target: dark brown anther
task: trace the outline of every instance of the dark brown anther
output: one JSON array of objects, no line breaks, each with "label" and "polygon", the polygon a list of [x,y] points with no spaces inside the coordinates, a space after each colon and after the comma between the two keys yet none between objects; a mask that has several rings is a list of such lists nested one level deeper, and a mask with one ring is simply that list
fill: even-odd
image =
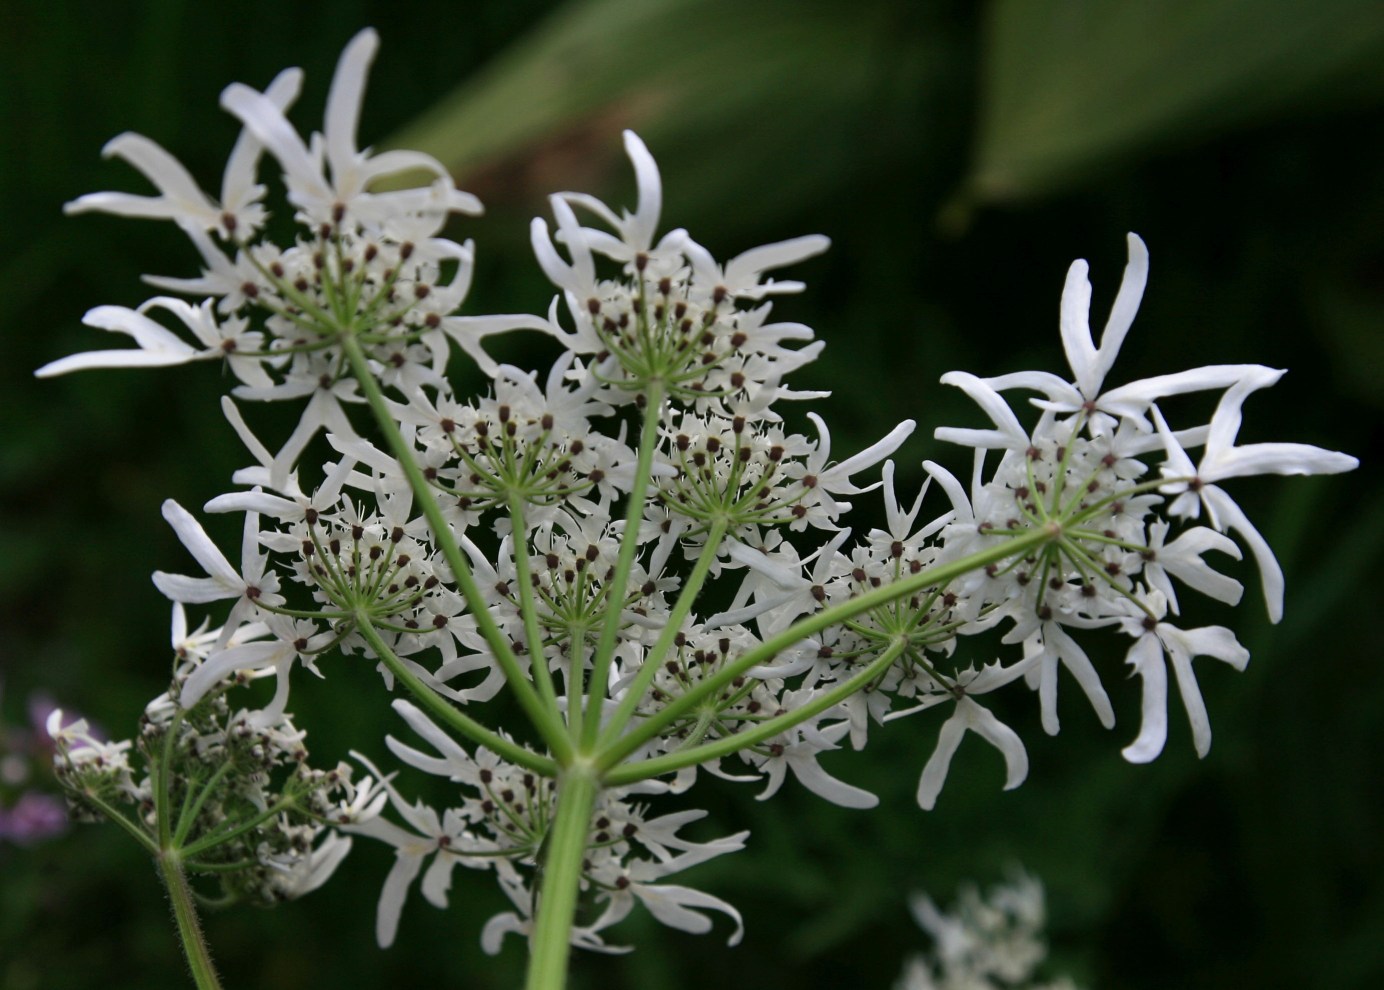
[{"label": "dark brown anther", "polygon": [[640,252],[636,254],[634,261],[636,269],[641,272],[645,270],[648,264],[649,259],[647,254],[643,252]]},{"label": "dark brown anther", "polygon": [[1030,446],[1026,451],[1026,456],[1033,461],[1038,461],[1042,460],[1042,451],[1035,446]]},{"label": "dark brown anther", "polygon": [[1037,614],[1040,619],[1044,621],[1048,621],[1052,618],[1053,614],[1052,608],[1045,604],[1037,610]]},{"label": "dark brown anther", "polygon": [[250,299],[256,299],[259,294],[259,289],[257,285],[250,281],[246,281],[241,286],[241,293]]},{"label": "dark brown anther", "polygon": [[718,306],[728,298],[728,290],[723,286],[717,286],[713,292],[712,297],[713,303]]},{"label": "dark brown anther", "polygon": [[435,629],[442,629],[447,625],[448,619],[443,615],[439,614],[434,616],[432,623]]},{"label": "dark brown anther", "polygon": [[540,420],[540,428],[546,432],[552,430],[554,425],[554,419],[551,413],[544,413]]},{"label": "dark brown anther", "polygon": [[415,249],[415,245],[411,242],[405,242],[400,246],[399,253],[400,260],[409,260]]},{"label": "dark brown anther", "polygon": [[603,481],[605,474],[603,470],[599,469],[593,469],[587,476],[589,481],[594,484],[599,484]]},{"label": "dark brown anther", "polygon": [[895,541],[891,543],[890,550],[891,557],[897,559],[902,557],[904,550],[904,544],[900,541]]},{"label": "dark brown anther", "polygon": [[811,587],[810,592],[815,601],[822,603],[827,597],[824,587],[818,584]]},{"label": "dark brown anther", "polygon": [[309,540],[304,540],[302,543],[302,552],[304,557],[312,557],[315,553],[315,545]]},{"label": "dark brown anther", "polygon": [[336,556],[340,554],[341,546],[339,538],[332,538],[329,542],[329,549],[332,555]]},{"label": "dark brown anther", "polygon": [[732,347],[737,349],[743,346],[748,341],[748,336],[743,332],[737,330],[730,338],[729,342]]},{"label": "dark brown anther", "polygon": [[811,489],[815,488],[817,485],[819,480],[816,475],[808,474],[802,478],[802,484],[804,488]]},{"label": "dark brown anther", "polygon": [[1156,628],[1158,624],[1157,620],[1150,616],[1145,616],[1142,621],[1142,627],[1147,632],[1153,632]]}]

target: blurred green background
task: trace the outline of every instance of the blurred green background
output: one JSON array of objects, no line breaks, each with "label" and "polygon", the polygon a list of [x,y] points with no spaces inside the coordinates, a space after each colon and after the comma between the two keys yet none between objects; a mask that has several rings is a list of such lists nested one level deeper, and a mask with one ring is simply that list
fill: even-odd
[{"label": "blurred green background", "polygon": [[[1292,370],[1276,388],[1251,400],[1243,439],[1313,442],[1362,456],[1361,471],[1339,478],[1248,481],[1231,489],[1273,544],[1288,576],[1287,619],[1268,627],[1253,573],[1239,614],[1192,609],[1191,622],[1231,622],[1255,657],[1242,676],[1212,662],[1200,669],[1217,739],[1209,758],[1197,761],[1180,711],[1158,763],[1132,768],[1118,754],[1137,727],[1138,685],[1122,677],[1123,643],[1103,641],[1120,725],[1106,734],[1068,688],[1060,737],[1043,736],[1032,698],[1007,698],[1002,713],[1027,740],[1033,769],[1023,789],[1002,795],[999,759],[974,740],[963,747],[935,813],[920,813],[912,795],[941,718],[894,723],[863,752],[828,759],[832,771],[882,796],[875,812],[836,810],[794,785],[762,805],[744,788],[710,783],[694,796],[722,833],[750,828],[750,850],[705,866],[687,880],[735,903],[747,916],[744,945],[666,931],[643,917],[617,932],[640,946],[630,957],[578,959],[574,987],[887,987],[923,940],[904,908],[913,889],[948,901],[961,880],[991,881],[1020,861],[1048,884],[1054,964],[1095,988],[1384,986],[1384,680],[1380,666],[1380,410],[1384,392],[1384,6],[1370,0],[1210,0],[947,3],[903,0],[548,0],[206,4],[180,0],[119,4],[11,0],[0,9],[0,285],[4,295],[0,419],[0,716],[19,725],[27,696],[42,691],[123,737],[166,676],[167,610],[147,574],[185,561],[158,508],[165,496],[194,507],[225,489],[244,456],[218,414],[219,368],[105,372],[37,383],[33,367],[108,342],[79,322],[89,306],[142,302],[141,273],[192,274],[196,256],[172,225],[61,215],[62,202],[99,189],[145,190],[131,168],[99,160],[100,145],[124,129],[155,137],[213,190],[237,129],[216,103],[228,81],[263,85],[284,65],[303,65],[308,81],[294,117],[305,131],[316,125],[338,51],[360,27],[373,23],[384,39],[363,109],[362,142],[418,146],[440,155],[489,210],[456,229],[480,245],[470,312],[539,310],[550,295],[528,253],[526,222],[556,189],[593,190],[633,203],[618,133],[636,127],[664,169],[666,226],[685,226],[722,258],[767,241],[820,230],[834,239],[831,254],[800,267],[811,288],[776,312],[814,325],[828,350],[796,383],[836,393],[818,404],[846,452],[911,416],[922,426],[898,457],[910,488],[924,456],[967,467],[929,438],[933,426],[976,419],[937,379],[946,370],[1062,369],[1056,315],[1066,266],[1090,258],[1098,326],[1120,280],[1126,230],[1140,232],[1153,255],[1149,292],[1116,374],[1134,378],[1202,363],[1256,361]],[[228,987],[515,987],[524,961],[517,940],[492,960],[476,944],[483,919],[505,906],[489,878],[458,872],[447,913],[411,898],[398,944],[384,953],[373,945],[373,912],[391,852],[364,841],[326,890],[271,912],[233,909],[206,920]],[[86,827],[31,850],[0,844],[0,988],[179,986],[182,967],[153,870],[114,829]],[[324,684],[299,682],[294,703],[323,763],[398,732],[370,671],[341,664]],[[233,541],[235,520],[214,520],[213,534]],[[501,352],[528,361],[523,340]],[[863,498],[862,529],[879,508]]]}]

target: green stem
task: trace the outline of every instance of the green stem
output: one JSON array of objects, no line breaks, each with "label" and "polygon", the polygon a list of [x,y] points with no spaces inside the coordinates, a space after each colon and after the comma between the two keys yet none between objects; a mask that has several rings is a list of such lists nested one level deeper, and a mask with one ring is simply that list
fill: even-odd
[{"label": "green stem", "polygon": [[782,632],[760,643],[660,711],[641,722],[633,731],[598,752],[596,761],[602,769],[609,770],[707,698],[715,695],[727,684],[753,667],[768,663],[780,652],[829,627],[930,586],[942,586],[974,570],[1026,553],[1035,546],[1061,539],[1061,527],[1048,526],[1006,537],[995,546],[950,563],[925,569],[899,581],[876,588],[800,620]]},{"label": "green stem", "polygon": [[381,661],[391,673],[413,696],[428,713],[452,731],[468,738],[511,762],[549,777],[555,776],[557,767],[553,760],[529,750],[501,736],[458,710],[411,671],[387,645],[366,616],[362,614],[357,616],[358,628]]},{"label": "green stem", "polygon": [[591,816],[599,791],[596,772],[590,764],[573,765],[566,769],[559,781],[555,819],[545,840],[536,920],[531,939],[526,990],[562,990],[565,986],[571,938],[584,859],[587,849]]},{"label": "green stem", "polygon": [[[543,637],[540,629],[531,577],[526,519],[523,500],[519,496],[511,494],[508,505],[511,517],[511,529],[520,607],[530,659],[530,670],[544,703],[555,712],[558,708],[555,690],[547,661]],[[568,717],[570,725],[575,715],[569,708]]]},{"label": "green stem", "polygon": [[616,739],[629,721],[657,673],[658,668],[675,640],[705,580],[727,530],[726,520],[718,516],[707,535],[705,545],[666,622],[659,639],[647,656],[601,735],[601,742],[607,745]]},{"label": "green stem", "polygon": [[[638,545],[639,528],[644,516],[644,503],[651,478],[653,457],[657,445],[664,391],[661,381],[654,380],[648,387],[634,479],[628,498],[625,526],[615,572],[611,583],[607,601],[608,610],[593,662],[585,725],[583,729],[583,742],[588,748],[595,742],[599,729],[602,709],[607,689],[609,671],[622,618],[629,576]],[[573,666],[580,662],[580,657],[573,656]]]},{"label": "green stem", "polygon": [[558,713],[546,707],[535,691],[533,684],[520,667],[506,636],[496,623],[442,512],[435,494],[416,462],[413,451],[400,432],[358,341],[348,332],[341,336],[343,351],[385,437],[405,474],[479,629],[503,670],[507,681],[525,712],[559,761],[565,764],[571,760],[573,749]]},{"label": "green stem", "polygon": [[193,897],[182,868],[181,854],[178,850],[164,848],[156,857],[164,884],[169,896],[183,949],[192,977],[199,990],[221,990],[222,985],[218,977],[200,927]]},{"label": "green stem", "polygon": [[882,655],[837,687],[820,695],[802,707],[759,723],[754,727],[708,743],[679,750],[656,758],[617,767],[606,774],[603,781],[609,786],[622,786],[733,754],[771,738],[833,707],[853,695],[883,674],[907,648],[907,640],[899,638]]}]

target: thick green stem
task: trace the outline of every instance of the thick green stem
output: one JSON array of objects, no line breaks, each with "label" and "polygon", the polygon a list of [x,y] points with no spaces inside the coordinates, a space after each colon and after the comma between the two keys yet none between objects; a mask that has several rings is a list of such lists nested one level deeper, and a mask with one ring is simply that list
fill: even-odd
[{"label": "thick green stem", "polygon": [[807,617],[748,651],[660,711],[641,722],[635,729],[597,753],[597,763],[604,771],[615,767],[634,751],[750,669],[769,662],[780,652],[831,626],[931,586],[942,586],[970,572],[1026,553],[1034,547],[1062,538],[1060,527],[1044,527],[1005,537],[996,546],[947,564],[925,569],[896,582],[879,587]]},{"label": "thick green stem", "polygon": [[601,743],[608,744],[618,738],[657,674],[657,670],[676,638],[707,576],[727,530],[727,522],[722,518],[717,518],[707,535],[705,544],[691,574],[681,590],[658,641],[646,657],[634,680],[627,689],[619,705],[612,714],[601,737]]},{"label": "thick green stem", "polygon": [[587,849],[591,817],[600,788],[594,768],[588,763],[569,765],[559,779],[556,815],[545,843],[536,919],[531,937],[527,990],[561,990],[565,987],[572,929],[574,922],[583,864]]},{"label": "thick green stem", "polygon": [[547,708],[537,694],[532,683],[520,667],[507,637],[496,623],[442,512],[432,488],[417,465],[411,445],[404,441],[359,343],[349,332],[341,336],[342,347],[381,431],[405,474],[481,633],[492,650],[521,706],[560,762],[569,762],[573,751],[558,712]]},{"label": "thick green stem", "polygon": [[156,857],[163,882],[168,893],[183,949],[192,977],[199,990],[221,990],[222,985],[217,974],[201,931],[193,897],[182,868],[180,851],[164,848]]},{"label": "thick green stem", "polygon": [[771,738],[830,709],[855,694],[883,674],[907,648],[907,641],[901,639],[863,669],[841,684],[802,707],[759,723],[754,727],[708,743],[694,746],[648,760],[620,766],[607,773],[603,779],[608,786],[622,786],[733,754]]},{"label": "thick green stem", "polygon": [[357,615],[357,626],[377,656],[391,673],[436,720],[454,732],[467,738],[513,763],[549,777],[556,776],[557,766],[552,759],[533,752],[498,734],[461,712],[424,682],[397,657],[365,616]]},{"label": "thick green stem", "polygon": [[[661,382],[655,381],[647,388],[635,475],[628,499],[624,532],[616,567],[607,598],[608,610],[593,662],[583,739],[584,744],[589,747],[595,742],[599,729],[601,713],[607,689],[608,676],[622,619],[629,576],[638,546],[638,531],[644,515],[644,503],[651,478],[653,457],[657,445],[664,391]],[[571,660],[574,665],[581,661],[575,655]]]}]

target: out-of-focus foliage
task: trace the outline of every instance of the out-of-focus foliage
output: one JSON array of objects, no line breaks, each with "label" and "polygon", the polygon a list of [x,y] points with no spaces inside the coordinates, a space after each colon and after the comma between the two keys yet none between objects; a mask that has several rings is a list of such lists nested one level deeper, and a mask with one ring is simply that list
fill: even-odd
[{"label": "out-of-focus foliage", "polygon": [[[777,311],[813,324],[829,348],[800,384],[836,391],[822,406],[843,451],[910,415],[929,427],[967,414],[936,378],[953,367],[984,374],[1060,365],[1056,308],[1067,263],[1089,257],[1101,309],[1112,297],[1130,228],[1150,244],[1153,274],[1121,366],[1147,375],[1197,361],[1259,361],[1293,371],[1252,410],[1264,433],[1351,451],[1365,463],[1353,476],[1237,487],[1288,572],[1287,620],[1267,627],[1251,590],[1236,622],[1254,657],[1246,674],[1212,671],[1203,679],[1217,740],[1200,763],[1179,720],[1159,763],[1131,768],[1117,754],[1137,725],[1137,683],[1114,699],[1121,722],[1108,734],[1074,703],[1056,739],[1042,737],[1035,711],[1005,712],[1031,740],[1032,777],[1017,793],[998,795],[999,763],[982,747],[963,747],[936,813],[922,814],[911,797],[940,720],[893,724],[864,755],[839,754],[830,771],[881,794],[876,812],[843,812],[794,787],[763,805],[732,785],[702,789],[720,828],[751,828],[750,848],[688,879],[743,908],[749,932],[738,949],[631,920],[632,957],[580,959],[576,987],[888,986],[918,941],[904,901],[917,888],[947,900],[963,878],[987,883],[1020,860],[1047,884],[1055,965],[1093,988],[1370,987],[1384,984],[1383,681],[1374,615],[1384,597],[1377,561],[1384,539],[1378,454],[1384,348],[1384,28],[1373,0],[1208,0],[1168,4],[918,3],[907,0],[610,0],[408,4],[368,2],[103,5],[28,0],[0,12],[0,273],[5,400],[0,406],[0,664],[7,720],[37,687],[121,735],[164,681],[168,612],[147,575],[185,560],[157,511],[166,496],[192,507],[224,489],[244,456],[218,416],[216,368],[93,373],[37,384],[29,370],[94,342],[79,317],[91,305],[142,301],[141,273],[191,274],[196,264],[177,232],[109,217],[61,218],[61,202],[99,188],[141,189],[132,170],[98,160],[100,145],[127,128],[155,137],[213,187],[236,130],[215,102],[229,80],[262,85],[285,64],[308,70],[299,120],[316,118],[341,44],[367,23],[384,39],[364,108],[363,141],[400,140],[441,154],[491,211],[458,232],[479,242],[472,312],[542,308],[548,299],[527,249],[526,224],[548,191],[625,183],[618,130],[635,126],[665,169],[667,225],[685,225],[720,255],[799,233],[829,233],[833,252],[801,268],[810,290]],[[373,912],[389,850],[363,847],[324,891],[277,910],[212,912],[206,923],[229,986],[515,986],[523,963],[517,941],[496,961],[479,954],[479,925],[503,904],[491,886],[457,874],[450,912],[410,903],[394,949],[373,946]],[[152,868],[115,831],[84,827],[34,850],[0,846],[0,987],[177,986],[183,969]],[[383,753],[382,735],[399,731],[372,670],[340,663],[293,695],[317,754]],[[923,431],[899,455],[914,485],[924,456],[967,469]],[[234,542],[235,520],[212,520],[212,535]]]}]

